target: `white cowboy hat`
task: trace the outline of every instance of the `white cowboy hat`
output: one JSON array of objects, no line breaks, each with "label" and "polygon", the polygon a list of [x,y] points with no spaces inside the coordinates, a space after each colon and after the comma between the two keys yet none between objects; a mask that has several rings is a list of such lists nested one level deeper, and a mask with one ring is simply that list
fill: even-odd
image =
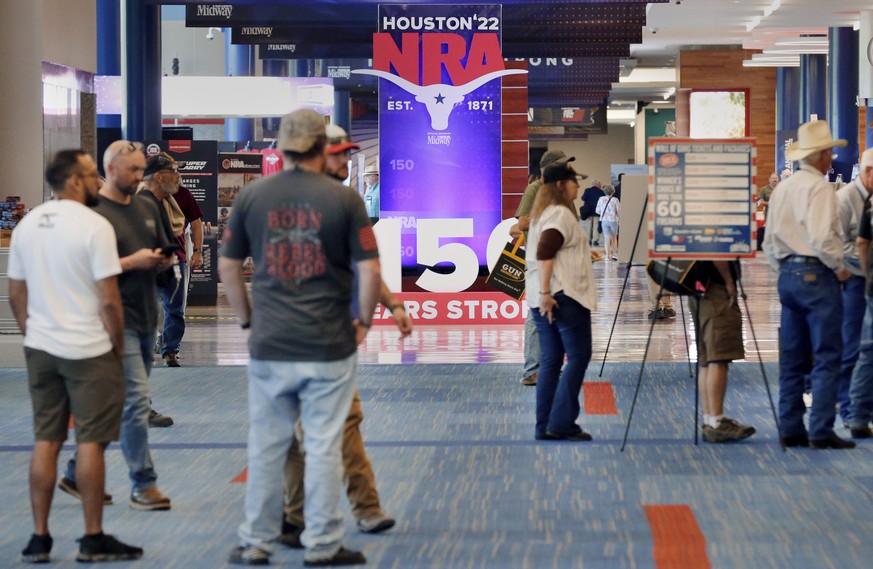
[{"label": "white cowboy hat", "polygon": [[822,120],[817,120],[801,125],[798,131],[798,139],[786,149],[786,157],[791,160],[800,160],[808,156],[813,153],[830,148],[847,146],[847,141],[843,139],[833,139],[830,132],[827,122]]},{"label": "white cowboy hat", "polygon": [[367,166],[364,171],[364,175],[379,175],[379,169],[378,164],[372,164],[368,166]]}]

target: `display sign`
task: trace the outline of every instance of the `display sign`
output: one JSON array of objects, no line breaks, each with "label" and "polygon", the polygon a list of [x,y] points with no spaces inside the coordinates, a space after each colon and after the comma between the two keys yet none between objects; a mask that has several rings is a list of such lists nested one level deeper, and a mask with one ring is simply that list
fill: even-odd
[{"label": "display sign", "polygon": [[[404,293],[396,295],[399,300],[403,301],[407,314],[418,325],[430,324],[437,325],[490,325],[523,324],[530,308],[524,299],[519,300],[511,298],[500,292],[470,292],[462,295],[446,293]],[[392,312],[380,304],[374,312],[373,325],[395,325]]]},{"label": "display sign", "polygon": [[[223,245],[223,237],[232,211],[233,205],[242,188],[254,181],[262,177],[263,167],[263,156],[257,152],[218,153],[217,227],[217,236],[219,247]],[[243,275],[250,279],[253,271],[252,258],[248,257],[243,264]]]},{"label": "display sign", "polygon": [[359,69],[352,72],[379,76],[380,164],[380,218],[399,219],[402,223],[402,263],[404,267],[451,265],[430,254],[428,259],[421,258],[416,235],[423,220],[449,219],[458,222],[451,237],[453,243],[471,248],[480,266],[485,265],[485,250],[490,233],[501,219],[501,77],[527,71],[505,69],[500,46],[500,6],[381,5],[379,9],[379,33],[374,35],[373,70]]},{"label": "display sign", "polygon": [[150,156],[166,152],[176,160],[185,162],[184,167],[180,168],[181,184],[188,189],[196,200],[202,212],[203,242],[202,252],[203,264],[196,269],[189,266],[188,297],[187,304],[194,306],[214,306],[217,301],[217,272],[218,250],[214,228],[217,224],[216,209],[217,177],[217,141],[155,141],[145,143],[146,154]]},{"label": "display sign", "polygon": [[649,255],[654,258],[663,257],[705,259],[720,259],[755,256],[756,238],[752,214],[752,196],[756,191],[756,142],[751,139],[701,139],[651,138],[649,142]]},{"label": "display sign", "polygon": [[[529,108],[528,119],[529,127],[561,127],[561,134],[568,136],[590,134],[606,134],[608,129],[605,106],[596,106],[592,107]],[[536,128],[531,128],[532,133],[536,132]]]}]

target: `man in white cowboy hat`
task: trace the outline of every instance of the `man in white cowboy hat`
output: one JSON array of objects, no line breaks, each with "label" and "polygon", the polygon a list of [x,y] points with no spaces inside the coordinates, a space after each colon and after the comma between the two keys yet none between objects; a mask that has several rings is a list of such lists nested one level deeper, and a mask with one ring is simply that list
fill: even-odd
[{"label": "man in white cowboy hat", "polygon": [[379,171],[378,164],[371,164],[365,168],[363,175],[365,185],[365,189],[363,197],[369,218],[373,221],[378,219],[380,215],[380,194]]},{"label": "man in white cowboy hat", "polygon": [[[850,275],[844,264],[843,241],[839,234],[837,196],[824,177],[832,164],[832,148],[846,146],[846,140],[834,140],[825,121],[816,120],[802,125],[798,131],[798,140],[788,147],[785,155],[791,160],[800,160],[801,168],[779,184],[771,196],[764,246],[770,264],[779,272],[778,290],[782,306],[781,321],[779,424],[782,442],[787,446],[807,446],[820,449],[832,448],[836,449],[853,448],[855,444],[837,436],[833,430],[842,350],[841,323],[842,306],[841,285]],[[808,430],[804,427],[803,416],[806,408],[803,401],[804,377],[809,373],[813,397]],[[810,350],[814,356],[810,367]]]}]

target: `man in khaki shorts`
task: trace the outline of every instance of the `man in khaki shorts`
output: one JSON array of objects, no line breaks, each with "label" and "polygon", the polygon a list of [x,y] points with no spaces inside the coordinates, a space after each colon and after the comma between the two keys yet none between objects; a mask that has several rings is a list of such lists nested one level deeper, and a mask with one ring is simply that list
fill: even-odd
[{"label": "man in khaki shorts", "polygon": [[744,440],[756,432],[755,428],[741,423],[724,415],[723,406],[727,385],[729,362],[744,358],[744,349],[742,335],[742,317],[739,307],[735,282],[739,274],[738,262],[712,261],[712,277],[701,300],[692,297],[690,302],[697,338],[699,373],[699,384],[704,416],[702,429],[704,442],[715,443]]},{"label": "man in khaki shorts", "polygon": [[53,542],[47,522],[57,475],[57,456],[67,436],[70,415],[74,420],[79,460],[76,468],[83,507],[85,531],[76,561],[84,562],[129,560],[141,558],[143,549],[127,545],[102,532],[105,472],[104,446],[119,438],[125,386],[121,357],[124,353],[122,304],[117,281],[121,269],[111,224],[89,208],[97,201],[98,173],[93,159],[81,150],[59,151],[46,168],[46,178],[58,199],[40,205],[27,215],[13,232],[8,267],[10,304],[23,337],[33,411],[35,442],[30,469],[30,490],[35,530],[22,554],[22,562],[48,563]]}]

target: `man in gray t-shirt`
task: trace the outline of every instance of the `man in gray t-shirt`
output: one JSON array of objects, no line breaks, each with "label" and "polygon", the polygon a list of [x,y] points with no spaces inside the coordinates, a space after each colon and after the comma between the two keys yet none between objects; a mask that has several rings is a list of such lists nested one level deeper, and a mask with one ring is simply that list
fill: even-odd
[{"label": "man in gray t-shirt", "polygon": [[[169,244],[157,207],[146,199],[135,195],[145,169],[145,157],[139,147],[127,141],[121,140],[111,143],[104,154],[104,166],[107,176],[106,183],[100,190],[96,212],[104,216],[114,228],[122,272],[119,283],[124,313],[124,369],[126,380],[125,406],[121,431],[122,450],[128,466],[132,488],[130,499],[131,508],[142,510],[168,510],[171,506],[170,499],[158,489],[156,473],[149,450],[148,423],[150,408],[148,379],[151,368],[157,318],[155,272],[167,270],[172,264],[172,255],[162,255],[162,248]],[[62,490],[78,497],[75,475],[75,459],[72,459],[59,485]],[[108,494],[106,500],[112,502]]]},{"label": "man in gray t-shirt", "polygon": [[[299,416],[305,432],[303,444],[307,458],[305,474],[305,530],[301,537],[307,565],[348,565],[365,563],[363,554],[343,548],[343,518],[338,504],[342,486],[341,438],[353,396],[357,346],[367,334],[379,294],[381,279],[376,241],[360,196],[324,174],[326,133],[323,118],[312,110],[298,110],[282,118],[277,148],[285,154],[284,171],[247,186],[237,198],[224,236],[219,271],[226,293],[244,329],[251,328],[249,378],[249,459],[244,521],[239,528],[240,545],[230,553],[231,564],[263,564],[268,562],[281,531],[282,511],[275,504],[282,491],[283,466]],[[353,321],[350,310],[354,262],[359,274],[360,317]],[[253,258],[252,298],[249,302],[241,267],[248,255]]]}]

